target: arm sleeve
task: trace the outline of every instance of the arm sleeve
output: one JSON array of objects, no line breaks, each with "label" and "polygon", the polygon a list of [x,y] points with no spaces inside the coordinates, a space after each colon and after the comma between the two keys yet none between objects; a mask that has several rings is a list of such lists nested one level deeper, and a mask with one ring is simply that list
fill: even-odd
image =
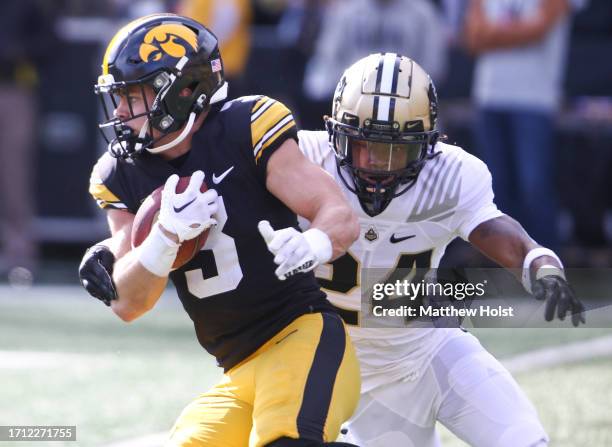
[{"label": "arm sleeve", "polygon": [[456,229],[457,234],[463,239],[467,241],[472,231],[481,223],[486,221],[503,215],[494,202],[494,195],[492,187],[492,176],[484,162],[471,155],[467,154],[466,158],[463,162],[461,173],[462,177],[462,193],[457,214]]},{"label": "arm sleeve", "polygon": [[297,127],[291,111],[282,103],[266,96],[262,96],[252,104],[250,116],[251,146],[256,166],[260,176],[265,179],[267,164],[270,157],[287,139],[294,139],[297,143]]},{"label": "arm sleeve", "polygon": [[120,193],[117,187],[112,185],[116,167],[115,160],[108,160],[106,153],[104,156],[100,158],[94,167],[91,174],[89,184],[89,192],[97,203],[100,208],[105,209],[119,209],[124,210],[129,209],[125,202],[120,197]]}]

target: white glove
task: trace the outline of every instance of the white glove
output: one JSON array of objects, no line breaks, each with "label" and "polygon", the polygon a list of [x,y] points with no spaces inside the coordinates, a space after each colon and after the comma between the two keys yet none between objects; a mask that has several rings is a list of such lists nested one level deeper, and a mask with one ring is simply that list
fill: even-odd
[{"label": "white glove", "polygon": [[201,170],[192,174],[189,184],[183,193],[176,193],[176,186],[180,178],[175,174],[168,178],[162,191],[161,206],[158,221],[161,226],[168,231],[177,235],[179,242],[195,238],[206,229],[217,223],[212,216],[218,211],[218,194],[214,189],[210,189],[203,193],[199,191],[205,176]]},{"label": "white glove", "polygon": [[312,271],[318,264],[328,262],[332,255],[332,244],[327,234],[317,228],[312,228],[302,233],[291,227],[275,231],[267,220],[259,221],[258,228],[267,245],[268,249],[275,255],[274,262],[279,266],[274,272],[280,280],[284,280],[298,273]]}]

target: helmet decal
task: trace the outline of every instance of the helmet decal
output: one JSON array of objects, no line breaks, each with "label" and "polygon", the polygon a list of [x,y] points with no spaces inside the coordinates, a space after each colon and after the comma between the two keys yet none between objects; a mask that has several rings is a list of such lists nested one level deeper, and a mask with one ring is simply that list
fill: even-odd
[{"label": "helmet decal", "polygon": [[197,36],[195,32],[186,26],[172,23],[173,24],[162,24],[155,27],[146,34],[143,41],[139,49],[139,56],[145,62],[160,60],[164,54],[168,55],[175,58],[181,58],[187,54],[187,46],[189,46],[195,51],[197,51]]},{"label": "helmet decal", "polygon": [[103,56],[102,69],[102,74],[105,75],[109,73],[109,65],[114,53],[118,52],[122,45],[129,36],[131,32],[149,19],[149,16],[145,16],[134,20],[122,27],[113,37],[109,43]]}]

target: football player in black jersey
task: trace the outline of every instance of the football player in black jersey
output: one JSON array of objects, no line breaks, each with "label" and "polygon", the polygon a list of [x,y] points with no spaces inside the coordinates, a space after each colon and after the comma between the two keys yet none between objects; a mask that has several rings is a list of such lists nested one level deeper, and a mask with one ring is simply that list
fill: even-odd
[{"label": "football player in black jersey", "polygon": [[[262,95],[226,101],[227,87],[215,36],[202,25],[190,19],[170,14],[157,14],[136,20],[119,31],[108,45],[96,89],[105,107],[106,121],[99,126],[107,138],[109,151],[99,159],[91,175],[90,192],[106,212],[112,237],[87,251],[79,271],[84,286],[125,321],[131,321],[154,307],[170,277],[193,324],[200,344],[215,357],[226,372],[221,382],[186,407],[173,428],[167,446],[320,446],[335,440],[342,422],[351,416],[359,395],[359,371],[354,353],[343,324],[319,288],[311,270],[317,265],[339,257],[359,234],[356,218],[331,177],[305,159],[296,144],[296,127],[291,113],[283,104]],[[129,242],[134,216],[145,197],[164,184],[158,221],[142,245],[133,250]],[[204,247],[190,262],[175,270],[171,268],[180,243],[195,237],[208,228],[210,232]],[[309,218],[314,227],[304,233],[298,232],[296,213]],[[192,176],[184,193],[174,192],[178,177]],[[209,191],[199,192],[202,180],[206,181]]]}]

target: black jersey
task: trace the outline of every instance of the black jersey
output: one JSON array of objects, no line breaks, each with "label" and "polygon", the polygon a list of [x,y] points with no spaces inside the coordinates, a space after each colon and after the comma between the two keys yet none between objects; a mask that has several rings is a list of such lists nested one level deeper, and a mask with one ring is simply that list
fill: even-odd
[{"label": "black jersey", "polygon": [[190,262],[169,274],[184,307],[193,321],[199,342],[227,370],[251,354],[266,341],[297,317],[305,313],[330,309],[330,305],[319,288],[312,272],[293,276],[283,282],[277,279],[272,255],[258,231],[257,224],[262,219],[268,219],[274,228],[297,227],[297,216],[265,188],[266,166],[271,154],[288,138],[296,138],[296,126],[290,111],[281,103],[263,96],[242,97],[210,111],[200,129],[194,134],[191,149],[178,168],[156,155],[145,153],[132,162],[121,162],[107,154],[100,158],[92,174],[90,192],[102,208],[125,209],[135,214],[142,202],[152,191],[163,184],[170,175],[189,176],[196,170],[204,170],[207,187],[216,189],[219,195],[219,211],[215,216],[219,225],[211,229],[205,246]]}]

